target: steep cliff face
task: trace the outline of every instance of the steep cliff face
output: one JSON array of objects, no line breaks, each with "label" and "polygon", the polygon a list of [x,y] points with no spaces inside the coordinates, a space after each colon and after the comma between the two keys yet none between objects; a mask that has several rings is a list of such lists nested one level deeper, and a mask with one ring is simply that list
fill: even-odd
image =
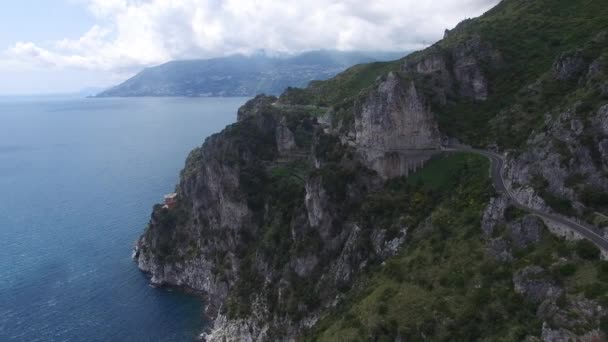
[{"label": "steep cliff face", "polygon": [[309,115],[296,109],[276,106],[275,98],[257,97],[239,111],[239,122],[207,140],[204,145],[190,154],[177,189],[178,205],[170,210],[155,206],[149,226],[137,243],[135,256],[140,268],[151,275],[153,284],[184,287],[205,293],[211,302],[207,312],[216,324],[206,336],[208,340],[248,340],[289,339],[313,324],[322,310],[333,303],[340,290],[350,287],[355,276],[369,265],[394,255],[405,241],[408,225],[388,229],[377,229],[362,221],[354,208],[360,207],[369,192],[382,186],[383,181],[356,158],[356,151],[340,142],[339,138],[323,133],[322,127]]},{"label": "steep cliff face", "polygon": [[353,110],[354,114],[354,146],[363,154],[368,165],[382,176],[388,178],[404,175],[418,167],[432,155],[429,151],[440,149],[440,136],[436,121],[430,108],[412,80],[404,80],[396,73],[392,72],[367,93],[358,100]]},{"label": "steep cliff face", "polygon": [[[445,40],[399,61],[354,67],[330,81],[316,82],[306,89],[289,89],[280,97],[258,96],[239,110],[237,123],[209,139],[189,156],[177,188],[178,205],[170,210],[155,207],[149,226],[137,243],[135,256],[140,268],[150,274],[155,284],[186,287],[205,293],[209,299],[208,313],[214,324],[204,337],[210,341],[239,340],[249,341],[294,340],[307,334],[316,340],[358,339],[375,340],[468,340],[491,339],[552,341],[570,338],[588,341],[605,338],[608,267],[599,260],[595,249],[583,243],[557,238],[569,232],[515,209],[505,197],[494,197],[489,187],[486,159],[472,156],[435,156],[446,137],[508,153],[505,181],[519,202],[606,225],[608,180],[608,91],[606,37],[605,6],[590,2],[504,0],[481,19],[468,20],[446,34]],[[531,27],[532,32],[519,32],[518,27]],[[569,15],[577,20],[555,20]]]},{"label": "steep cliff face", "polygon": [[246,127],[229,126],[223,133],[209,137],[203,146],[190,152],[177,189],[178,205],[173,209],[164,209],[159,206],[155,207],[149,226],[137,244],[136,257],[140,268],[152,275],[152,284],[182,286],[207,293],[215,305],[223,302],[228,294],[228,289],[234,285],[239,263],[238,254],[249,236],[256,234],[257,227],[254,223],[254,214],[250,208],[247,195],[243,189],[247,171],[262,160],[275,158],[277,147],[272,139],[277,122],[274,117],[260,115],[248,121]]},{"label": "steep cliff face", "polygon": [[[605,337],[599,327],[600,318],[606,315],[606,309],[596,298],[590,299],[573,291],[572,281],[563,281],[567,277],[573,275],[580,260],[580,256],[568,252],[565,241],[554,238],[558,234],[551,236],[540,218],[518,211],[506,197],[501,196],[492,199],[484,211],[482,222],[487,252],[491,257],[504,264],[510,264],[515,270],[512,276],[513,289],[530,303],[536,304],[535,318],[542,322],[541,341],[601,341]],[[543,252],[551,239],[559,251],[559,258],[548,258],[540,263],[535,260],[534,264],[522,267],[522,262],[517,257],[527,253],[555,253],[555,249]]]},{"label": "steep cliff face", "polygon": [[483,69],[483,65],[498,68],[503,64],[501,53],[478,34],[473,34],[453,44],[447,44],[443,46],[439,44],[432,47],[423,53],[409,57],[405,61],[400,69],[404,72],[423,75],[428,83],[432,85],[432,92],[438,104],[445,105],[449,97],[462,97],[480,101],[487,100],[489,92],[489,83],[486,75],[487,71]]},{"label": "steep cliff face", "polygon": [[602,93],[602,86],[608,76],[607,50],[603,47],[607,41],[605,32],[595,36],[583,47],[558,56],[549,71],[529,88],[537,92],[545,92],[547,87],[559,87],[565,95],[562,100],[546,110],[543,124],[532,132],[526,142],[526,147],[521,153],[513,154],[509,162],[507,177],[515,194],[523,201],[536,203],[537,207],[553,210],[569,216],[584,217],[592,223],[599,224],[603,215],[595,213],[605,209],[608,204],[606,193],[608,189],[608,179],[605,174],[608,169],[608,156],[605,152],[608,145],[607,132],[604,128],[606,124],[608,109],[607,98]]}]

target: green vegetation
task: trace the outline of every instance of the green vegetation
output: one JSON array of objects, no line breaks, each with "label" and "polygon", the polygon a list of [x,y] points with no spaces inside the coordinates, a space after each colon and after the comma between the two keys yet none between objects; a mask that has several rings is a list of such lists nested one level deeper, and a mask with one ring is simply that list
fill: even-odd
[{"label": "green vegetation", "polygon": [[[537,335],[542,322],[536,316],[537,307],[514,292],[512,279],[513,273],[527,266],[536,265],[552,271],[550,277],[564,285],[569,294],[582,294],[588,298],[606,302],[608,285],[608,263],[599,261],[598,249],[586,241],[571,243],[543,231],[541,242],[524,250],[517,251],[513,263],[499,263],[487,254],[480,227],[481,213],[492,191],[486,177],[488,168],[487,162],[482,157],[464,154],[438,156],[411,178],[390,180],[383,190],[369,196],[364,203],[361,216],[366,218],[376,227],[384,227],[390,230],[397,223],[416,228],[407,232],[410,239],[400,254],[371,269],[360,281],[360,285],[348,293],[344,301],[321,320],[305,339],[311,341],[347,340],[352,341],[393,340],[398,336],[412,340],[497,340],[520,340],[529,335]],[[506,210],[505,219],[511,221],[522,217],[523,213],[516,207]],[[423,220],[429,213],[430,220],[418,226]],[[566,257],[570,262],[559,263]]]},{"label": "green vegetation", "polygon": [[312,82],[308,89],[310,102],[309,104],[313,104],[321,106],[335,106],[348,101],[357,96],[360,92],[373,84],[378,77],[388,74],[391,71],[399,71],[401,61],[395,61],[391,62],[380,62],[356,65],[339,74],[335,77],[329,80]]},{"label": "green vegetation", "polygon": [[[605,44],[593,40],[599,32],[608,30],[608,8],[602,0],[540,0],[536,1],[506,0],[481,17],[463,22],[445,39],[435,44],[432,48],[415,53],[405,59],[420,60],[430,54],[441,54],[450,58],[454,51],[472,37],[479,35],[483,43],[499,52],[499,57],[492,62],[480,60],[480,66],[487,80],[489,96],[486,101],[477,101],[457,96],[450,96],[446,104],[436,100],[436,77],[432,75],[403,75],[413,78],[431,101],[434,110],[438,117],[441,131],[473,145],[482,146],[495,141],[503,148],[520,148],[534,129],[543,129],[545,114],[554,113],[565,106],[581,101],[577,111],[583,116],[596,109],[604,100],[599,82],[592,82],[581,89],[576,79],[570,80],[558,80],[553,77],[551,68],[558,56],[580,56],[587,64],[606,52]],[[314,82],[306,89],[289,89],[283,96],[282,101],[300,104],[335,107],[335,116],[348,123],[352,118],[352,106],[356,98],[379,78],[391,71],[399,71],[404,60],[357,65],[329,80]],[[596,160],[599,154],[593,153]]]},{"label": "green vegetation", "polygon": [[427,163],[423,169],[407,177],[408,184],[413,185],[420,184],[432,191],[441,191],[448,188],[454,188],[465,174],[475,173],[480,177],[487,177],[487,173],[488,169],[484,170],[480,168],[480,164],[485,158],[477,155],[464,153],[445,153],[435,157],[431,161]]},{"label": "green vegetation", "polygon": [[[572,81],[558,81],[546,76],[557,56],[564,52],[573,51],[592,39],[598,32],[608,29],[608,9],[601,0],[572,1],[558,0],[525,1],[517,0],[509,0],[501,3],[485,15],[464,25],[463,32],[452,41],[477,31],[493,46],[499,49],[503,60],[502,64],[494,66],[487,66],[484,72],[488,75],[491,95],[484,103],[458,100],[439,111],[442,129],[455,136],[460,136],[471,143],[480,144],[495,139],[503,147],[520,147],[531,131],[541,125],[544,114],[566,103],[574,103],[573,99],[566,97],[578,86]],[[584,57],[589,63],[592,56],[597,56],[594,45],[590,44]],[[488,130],[487,122],[499,116],[500,120],[494,122],[494,130]],[[456,43],[449,40],[441,43],[445,47]],[[539,79],[542,81],[533,88],[523,88],[533,84]]]},{"label": "green vegetation", "polygon": [[[537,332],[541,324],[536,320],[534,308],[513,292],[510,266],[498,264],[485,256],[479,225],[481,212],[491,193],[490,186],[487,176],[488,164],[482,157],[471,155],[454,155],[436,159],[419,172],[417,183],[424,189],[442,189],[439,205],[432,210],[431,221],[415,229],[407,247],[396,257],[387,260],[384,266],[377,267],[363,282],[363,287],[350,293],[346,300],[333,312],[323,320],[306,339],[314,341],[350,340],[354,341],[383,340],[393,340],[398,336],[412,340],[421,340],[432,336],[432,340],[474,340],[480,337],[515,340],[523,338],[527,334]],[[458,182],[446,182],[432,170],[442,167],[446,173],[459,175]],[[394,196],[395,182],[380,193]],[[387,202],[388,218],[392,212],[390,203],[400,203],[402,199]],[[470,172],[462,174],[458,173],[466,167]],[[476,175],[469,178],[466,174]],[[421,209],[413,207],[412,211]]]},{"label": "green vegetation", "polygon": [[578,240],[576,247],[576,251],[579,256],[584,259],[591,260],[595,260],[599,259],[600,255],[600,250],[591,242],[587,240],[580,240],[579,242]]},{"label": "green vegetation", "polygon": [[[157,254],[161,259],[170,262],[174,262],[186,260],[194,257],[198,254],[197,247],[197,243],[187,231],[188,219],[189,215],[188,208],[179,200],[176,206],[170,209],[165,208],[160,204],[155,205],[152,216],[153,221],[155,221],[155,230],[153,235],[149,226],[146,230],[145,234],[147,234],[158,253]],[[174,248],[179,245],[182,248]]]},{"label": "green vegetation", "polygon": [[[414,54],[411,59],[422,59],[433,53],[446,58],[449,69],[467,44],[478,44],[484,55],[477,62],[488,82],[489,98],[484,101],[474,101],[458,95],[461,89],[437,89],[442,86],[438,75],[415,75],[400,70],[404,60],[354,66],[331,80],[314,82],[306,89],[288,88],[277,104],[269,101],[259,114],[226,128],[224,141],[208,140],[219,152],[211,157],[237,170],[240,189],[253,215],[252,227],[238,227],[224,234],[233,234],[239,271],[231,289],[226,310],[230,317],[246,317],[252,313],[251,292],[259,290],[266,295],[271,313],[296,320],[314,311],[341,292],[341,300],[305,337],[311,341],[392,341],[398,337],[404,340],[522,340],[528,335],[538,335],[542,322],[537,315],[539,309],[514,291],[513,275],[524,267],[539,266],[546,270],[542,276],[566,290],[559,306],[578,294],[608,305],[608,263],[599,260],[600,252],[590,241],[568,242],[542,231],[541,241],[526,248],[506,247],[514,259],[500,263],[488,253],[488,243],[480,228],[481,214],[493,192],[488,176],[489,160],[476,154],[448,153],[435,156],[422,169],[412,175],[381,182],[375,173],[363,166],[351,147],[343,145],[339,137],[324,133],[315,123],[324,113],[331,113],[335,128],[348,129],[354,122],[353,109],[377,81],[393,70],[417,85],[438,117],[441,132],[477,146],[496,142],[500,147],[520,149],[533,131],[548,131],[549,125],[561,123],[545,119],[570,109],[587,129],[592,123],[589,115],[608,100],[599,81],[578,82],[578,77],[559,80],[551,68],[558,57],[564,60],[581,58],[586,66],[601,55],[608,56],[605,42],[593,40],[602,29],[608,31],[608,8],[603,0],[505,0],[481,18],[465,21],[431,49]],[[160,232],[157,246],[163,258],[186,259],[194,248],[187,249],[186,255],[172,255],[171,245],[193,244],[181,232],[187,214],[179,207],[169,211],[154,210]],[[594,210],[608,210],[608,194],[586,186],[584,174],[574,174],[566,179],[566,185],[578,192],[583,203]],[[541,174],[535,174],[530,183],[547,204],[564,215],[575,215],[573,204],[549,191],[549,181]],[[492,238],[507,245],[515,241],[513,224],[527,213],[511,205],[505,210],[504,221],[494,229]],[[307,227],[306,186],[321,188],[318,193],[325,217],[319,227]],[[278,155],[274,133],[279,121],[293,131],[298,153],[291,156]],[[345,244],[353,278],[343,281],[323,278],[329,264],[343,254]],[[562,137],[547,140],[566,168],[576,156],[568,140]],[[408,240],[396,256],[383,260],[387,256],[378,251],[378,241],[400,237]],[[588,148],[597,167],[602,165],[597,136],[585,132],[580,141]],[[181,176],[190,177],[203,160],[202,150],[193,151]],[[299,276],[293,264],[310,255],[319,260],[305,276]],[[218,263],[218,275],[233,266]],[[327,281],[329,289],[319,288],[320,281]],[[602,317],[601,328],[607,330],[608,322]]]}]

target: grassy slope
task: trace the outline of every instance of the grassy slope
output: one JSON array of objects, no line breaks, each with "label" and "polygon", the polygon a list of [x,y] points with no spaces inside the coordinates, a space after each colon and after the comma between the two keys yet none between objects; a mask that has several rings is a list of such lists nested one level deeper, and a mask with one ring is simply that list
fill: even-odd
[{"label": "grassy slope", "polygon": [[[583,293],[588,297],[608,301],[605,291],[608,286],[608,265],[597,260],[585,261],[575,254],[576,246],[544,232],[541,244],[527,250],[516,251],[514,263],[499,264],[486,254],[480,227],[481,212],[492,192],[487,176],[488,162],[476,155],[458,154],[439,157],[407,181],[446,195],[432,212],[430,222],[409,232],[410,240],[398,256],[388,259],[385,264],[372,270],[335,310],[327,315],[305,339],[311,341],[391,341],[398,336],[412,341],[425,340],[475,340],[509,341],[520,340],[528,334],[539,335],[541,323],[536,316],[536,306],[527,302],[513,290],[512,276],[515,271],[529,265],[540,265],[551,270],[570,294]],[[573,269],[562,271],[561,267],[552,266],[559,258],[566,258]]]}]

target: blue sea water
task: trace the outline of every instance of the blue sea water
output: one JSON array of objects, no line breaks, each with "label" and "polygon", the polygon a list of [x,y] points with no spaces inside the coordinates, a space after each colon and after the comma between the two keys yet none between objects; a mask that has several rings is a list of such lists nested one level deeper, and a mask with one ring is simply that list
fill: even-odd
[{"label": "blue sea water", "polygon": [[150,288],[146,277],[137,268],[131,257],[133,243],[147,224],[153,203],[161,202],[163,194],[173,191],[188,152],[203,142],[204,138],[235,121],[237,108],[247,100],[243,98],[172,98],[86,99],[67,97],[0,97],[0,341],[190,341],[203,327],[203,305],[198,299],[173,291]]}]

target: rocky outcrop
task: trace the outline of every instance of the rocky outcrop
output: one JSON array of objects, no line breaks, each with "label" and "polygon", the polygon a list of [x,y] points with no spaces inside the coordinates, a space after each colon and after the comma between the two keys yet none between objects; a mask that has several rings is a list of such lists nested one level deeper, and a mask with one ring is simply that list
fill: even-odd
[{"label": "rocky outcrop", "polygon": [[468,39],[463,41],[454,48],[452,53],[454,78],[459,86],[459,95],[477,100],[486,100],[488,96],[488,81],[481,68],[481,63],[487,63],[491,65],[501,64],[502,60],[500,53],[494,49],[478,35],[473,35]]},{"label": "rocky outcrop", "polygon": [[424,51],[424,53],[414,54],[408,57],[401,68],[403,72],[422,75],[427,78],[425,83],[429,86],[434,101],[442,106],[447,103],[447,97],[457,96],[482,101],[487,100],[489,93],[489,84],[482,65],[487,65],[498,69],[503,63],[501,53],[479,35],[473,34],[446,49],[436,45]]},{"label": "rocky outcrop", "polygon": [[553,65],[552,71],[555,78],[559,80],[569,80],[574,79],[581,76],[587,67],[582,51],[578,50],[574,52],[565,53],[559,56]]},{"label": "rocky outcrop", "polygon": [[356,144],[358,148],[387,151],[434,149],[439,147],[440,139],[436,121],[423,97],[419,92],[414,82],[402,79],[397,73],[390,73],[383,81],[379,83],[371,93],[363,98],[355,108],[355,124]]},{"label": "rocky outcrop", "polygon": [[[155,207],[149,226],[136,244],[135,258],[140,268],[151,275],[152,284],[187,288],[204,294],[209,300],[207,314],[214,324],[203,336],[208,341],[239,340],[248,341],[271,340],[290,340],[315,323],[321,311],[334,302],[339,294],[338,290],[350,287],[355,277],[371,263],[376,263],[396,254],[407,237],[407,227],[395,227],[397,234],[359,225],[357,211],[351,211],[367,194],[382,185],[381,179],[354,157],[357,153],[337,139],[327,136],[319,125],[308,117],[277,109],[273,98],[261,96],[252,100],[239,111],[239,122],[206,140],[203,146],[190,153],[177,188],[178,198],[176,207],[169,209]],[[343,188],[336,189],[335,183],[344,180],[332,178],[337,171],[350,177]],[[303,136],[311,136],[312,144],[296,140],[293,133],[297,129]]]},{"label": "rocky outcrop", "polygon": [[598,326],[599,320],[605,313],[605,309],[595,301],[587,299],[581,296],[572,296],[566,295],[557,300],[546,300],[538,307],[537,316],[544,321],[542,328],[541,339],[545,342],[570,341],[579,341],[592,342],[605,340],[605,335],[598,329],[591,328]]},{"label": "rocky outcrop", "polygon": [[521,294],[533,303],[540,303],[547,299],[554,299],[560,296],[563,291],[549,276],[543,268],[536,266],[530,266],[518,271],[514,276],[513,279],[514,288],[516,292]]},{"label": "rocky outcrop", "polygon": [[504,214],[506,209],[509,204],[509,199],[505,196],[491,198],[488,205],[484,211],[481,224],[481,227],[486,237],[492,236],[497,225],[504,223]]},{"label": "rocky outcrop", "polygon": [[249,117],[254,117],[270,110],[271,106],[277,101],[277,97],[264,95],[257,95],[253,100],[249,101],[244,105],[240,107],[237,113],[237,120],[241,121]]},{"label": "rocky outcrop", "polygon": [[[608,168],[608,123],[608,106],[603,105],[602,85],[608,75],[608,65],[605,52],[601,52],[598,46],[604,46],[608,40],[605,30],[594,37],[581,48],[560,54],[555,60],[551,69],[528,88],[534,96],[558,87],[569,89],[573,93],[563,105],[556,104],[555,108],[544,114],[542,126],[531,132],[521,153],[510,158],[507,164],[507,182],[518,201],[542,210],[553,210],[568,216],[579,216],[602,205],[588,199],[596,194],[608,191],[608,179],[605,172]],[[575,96],[583,93],[592,94],[585,97]],[[555,226],[555,230],[559,231],[560,227]]]},{"label": "rocky outcrop", "polygon": [[483,213],[481,227],[485,237],[488,255],[501,262],[508,262],[513,260],[512,250],[521,250],[537,244],[541,242],[544,226],[542,220],[534,215],[526,215],[508,219],[506,216],[507,209],[513,210],[517,210],[506,196],[500,196],[491,198]]},{"label": "rocky outcrop", "polygon": [[390,73],[385,79],[381,81],[355,105],[354,114],[354,142],[358,151],[364,155],[366,163],[383,177],[388,178],[406,174],[427,160],[431,154],[424,152],[438,149],[440,145],[440,136],[435,119],[423,96],[418,90],[414,82],[403,79],[396,73]]},{"label": "rocky outcrop", "polygon": [[296,147],[295,139],[293,133],[287,125],[286,119],[287,118],[283,117],[280,122],[276,129],[276,133],[275,133],[278,152],[281,155],[285,155],[294,150]]},{"label": "rocky outcrop", "polygon": [[[432,212],[436,193],[400,179],[386,181],[417,169],[440,150],[442,141],[435,114],[453,104],[476,104],[492,95],[492,82],[503,63],[501,53],[482,37],[463,27],[446,34],[446,41],[405,59],[399,72],[384,74],[360,87],[351,83],[365,80],[356,69],[335,82],[346,87],[331,94],[291,89],[290,100],[258,95],[239,110],[237,123],[211,138],[190,154],[177,189],[178,204],[172,209],[155,208],[147,230],[137,242],[135,256],[140,268],[150,274],[153,284],[189,288],[209,297],[208,316],[214,324],[203,337],[210,341],[293,341],[341,302],[344,292],[361,285],[360,274],[373,268],[396,283],[406,282],[432,294],[435,274],[418,280],[408,273],[414,263],[441,263],[458,256],[448,245],[452,239],[474,238],[478,246],[473,218],[480,213],[480,201],[462,196],[467,206],[459,206],[459,199],[441,205],[465,208],[463,220],[455,220],[454,210]],[[486,252],[496,261],[488,260],[476,249],[484,270],[466,264],[457,272],[476,282],[482,277],[478,299],[513,289],[537,308],[537,323],[544,322],[541,338],[546,341],[605,337],[596,329],[605,313],[594,301],[573,296],[573,287],[559,277],[563,260],[546,248],[554,239],[543,239],[543,220],[516,209],[505,195],[493,199],[483,211],[481,226]],[[584,196],[585,189],[608,191],[604,170],[608,170],[608,108],[582,97],[547,114],[542,126],[525,132],[530,135],[525,148],[509,154],[504,178],[517,203],[548,212],[559,205],[576,213],[589,213]],[[523,99],[547,85],[542,82],[562,82],[558,86],[584,85],[586,93],[600,96],[608,86],[602,80],[606,66],[603,58],[577,53],[561,55],[540,81],[522,90]],[[425,257],[386,260],[400,253],[411,238]],[[399,337],[402,330],[377,324],[363,339],[376,339],[379,331],[387,330]],[[441,325],[453,330],[455,321],[439,323],[434,314],[425,330]],[[500,292],[485,286],[492,281],[501,281]],[[552,232],[564,230],[550,222],[544,222]],[[511,308],[498,306],[484,317]],[[403,214],[420,202],[420,211]],[[502,263],[495,270],[486,270],[496,262]],[[349,94],[336,100],[334,94]],[[417,324],[406,329],[419,330]],[[543,241],[542,249],[533,247]]]},{"label": "rocky outcrop", "polygon": [[599,138],[604,136],[605,106],[594,112],[590,119],[593,125],[587,124],[580,120],[574,108],[562,111],[557,118],[548,117],[546,121],[547,131],[534,134],[527,140],[529,148],[515,158],[508,159],[506,173],[506,182],[519,202],[541,210],[550,210],[545,201],[540,195],[544,193],[556,197],[566,199],[574,209],[583,207],[581,195],[586,188],[592,188],[602,191],[608,190],[608,181],[603,171],[608,160],[602,156],[603,146],[603,139]]},{"label": "rocky outcrop", "polygon": [[542,233],[542,229],[544,229],[543,221],[535,215],[526,215],[525,216],[513,222],[508,223],[509,234],[514,246],[519,249],[524,249],[539,243],[541,241]]}]

